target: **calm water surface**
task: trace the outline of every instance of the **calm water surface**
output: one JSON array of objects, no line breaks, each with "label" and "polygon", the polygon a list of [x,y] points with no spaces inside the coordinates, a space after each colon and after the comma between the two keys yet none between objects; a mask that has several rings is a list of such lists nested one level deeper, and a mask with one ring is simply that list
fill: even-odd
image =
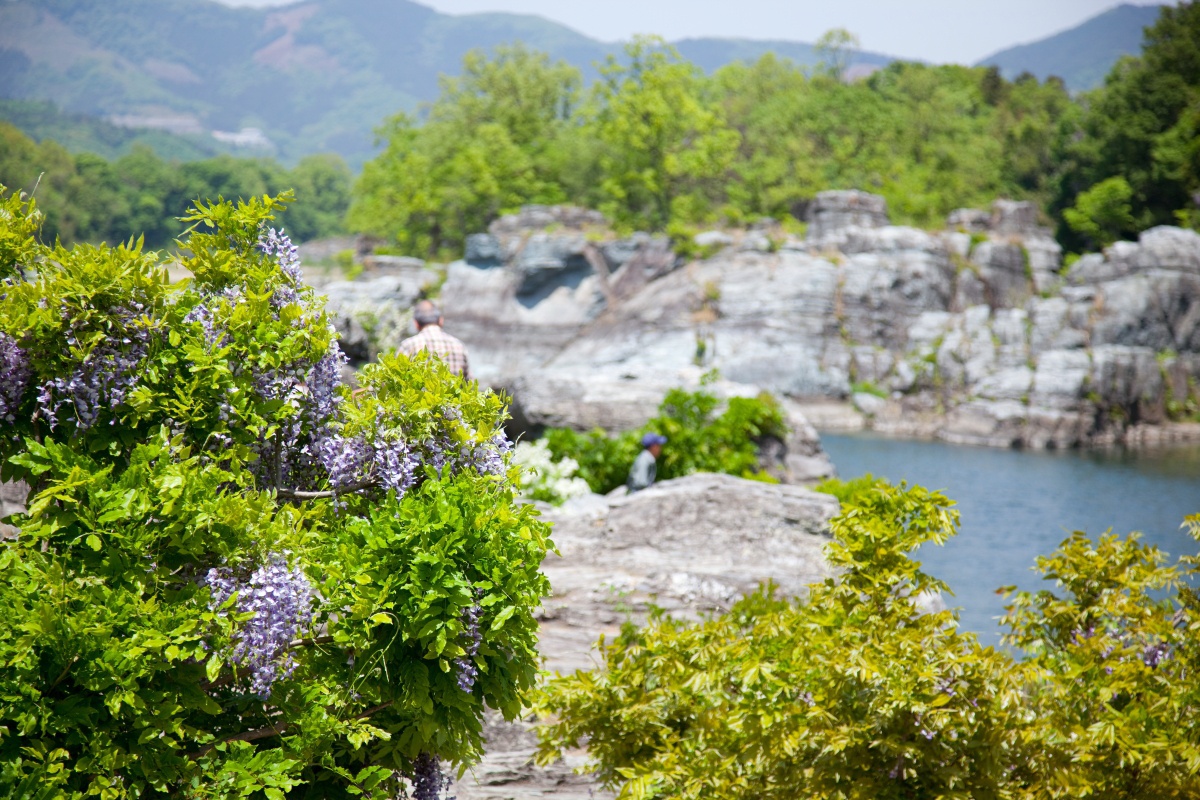
[{"label": "calm water surface", "polygon": [[961,515],[961,532],[944,547],[926,546],[916,554],[928,572],[947,582],[955,594],[946,603],[960,608],[962,627],[979,633],[982,643],[998,643],[1000,632],[996,619],[1003,613],[1003,599],[994,593],[997,587],[1013,584],[1028,591],[1051,587],[1030,571],[1038,554],[1048,554],[1073,531],[1081,530],[1095,537],[1110,528],[1118,535],[1141,530],[1145,541],[1156,545],[1172,556],[1197,553],[1197,544],[1180,526],[1184,516],[1200,512],[1200,447],[1144,452],[1033,452],[959,446],[944,443],[888,439],[864,435],[822,434],[822,442],[843,479],[869,472],[895,482],[902,480],[940,490],[957,502]]}]

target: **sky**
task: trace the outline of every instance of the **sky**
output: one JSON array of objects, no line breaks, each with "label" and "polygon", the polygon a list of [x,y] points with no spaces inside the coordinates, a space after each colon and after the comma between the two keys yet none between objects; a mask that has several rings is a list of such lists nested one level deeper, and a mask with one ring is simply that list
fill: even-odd
[{"label": "sky", "polygon": [[[942,63],[974,63],[1004,48],[1041,39],[1074,26],[1118,4],[1115,0],[858,0],[839,0],[831,3],[794,0],[604,0],[418,0],[444,13],[458,14],[491,11],[534,14],[557,21],[591,37],[605,41],[624,40],[637,33],[658,34],[669,40],[693,37],[737,37],[812,42],[830,28],[845,28],[858,36],[863,49],[899,57]],[[219,0],[229,5],[280,5],[297,0]]]}]

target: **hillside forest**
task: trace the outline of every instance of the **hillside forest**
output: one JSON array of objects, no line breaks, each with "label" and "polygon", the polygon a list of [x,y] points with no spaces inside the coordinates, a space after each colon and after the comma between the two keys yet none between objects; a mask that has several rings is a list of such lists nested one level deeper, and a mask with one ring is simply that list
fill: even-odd
[{"label": "hillside forest", "polygon": [[168,247],[184,226],[175,219],[195,197],[247,197],[294,188],[297,200],[281,221],[298,241],[349,231],[380,236],[394,253],[457,258],[466,235],[485,228],[491,220],[526,203],[571,203],[602,210],[623,230],[666,231],[681,242],[704,226],[745,224],[766,216],[798,225],[809,199],[825,189],[858,188],[885,196],[892,219],[901,224],[939,227],[949,210],[985,206],[998,196],[1036,201],[1068,252],[1089,251],[1158,224],[1200,225],[1200,3],[1163,7],[1158,21],[1145,31],[1143,52],[1117,62],[1100,89],[1072,96],[1061,81],[1022,75],[1009,82],[994,68],[895,62],[858,82],[840,78],[856,42],[846,31],[832,31],[818,43],[821,65],[811,69],[771,55],[706,73],[659,39],[639,38],[627,45],[624,59],[610,58],[589,86],[578,68],[517,44],[468,54],[459,76],[442,76],[440,96],[417,118],[399,113],[377,129],[382,149],[356,179],[337,155],[312,155],[289,167],[273,161],[226,156],[183,162],[166,160],[144,145],[112,161],[91,153],[73,153],[51,140],[34,141],[12,126],[0,124],[0,182],[33,193],[46,216],[42,235],[65,241],[121,241],[144,233],[147,246]]}]

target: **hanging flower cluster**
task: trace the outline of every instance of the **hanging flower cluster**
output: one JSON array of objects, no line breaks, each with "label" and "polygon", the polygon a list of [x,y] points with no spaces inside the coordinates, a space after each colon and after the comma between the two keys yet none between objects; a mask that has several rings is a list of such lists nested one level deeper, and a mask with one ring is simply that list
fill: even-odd
[{"label": "hanging flower cluster", "polygon": [[250,689],[264,699],[269,698],[275,681],[291,676],[296,664],[289,651],[290,644],[311,618],[313,601],[312,587],[299,566],[288,568],[286,555],[274,553],[264,565],[257,568],[244,580],[238,579],[230,568],[215,568],[208,571],[206,582],[210,590],[210,607],[214,610],[220,609],[231,596],[237,595],[235,607],[238,612],[255,615],[243,624],[231,656],[232,662],[248,669],[250,674]]}]

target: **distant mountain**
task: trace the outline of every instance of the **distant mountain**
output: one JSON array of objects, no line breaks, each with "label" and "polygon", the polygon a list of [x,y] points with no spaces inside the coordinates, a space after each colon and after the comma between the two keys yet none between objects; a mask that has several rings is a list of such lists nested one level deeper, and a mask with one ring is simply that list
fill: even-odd
[{"label": "distant mountain", "polygon": [[[737,61],[752,62],[769,52],[802,65],[811,66],[818,64],[820,59],[813,45],[794,41],[715,38],[690,38],[672,42],[682,56],[710,73],[720,67]],[[883,67],[895,59],[885,55],[868,52],[855,52],[850,69],[857,67]]]},{"label": "distant mountain", "polygon": [[[339,152],[355,167],[374,152],[373,129],[396,111],[413,111],[437,95],[439,73],[457,74],[466,51],[519,41],[583,68],[592,77],[595,64],[620,51],[620,44],[605,44],[541,17],[503,13],[446,15],[409,0],[309,0],[277,8],[234,8],[206,0],[0,0],[0,98],[53,102],[67,112],[106,118],[125,126],[158,127],[191,139],[219,131],[226,146],[246,146],[252,154],[273,154],[288,162],[318,151]],[[677,43],[682,53],[709,71],[736,59],[753,59],[770,50],[806,65],[817,62],[809,44],[694,38]],[[864,52],[854,59],[864,65],[884,65],[889,58]]]},{"label": "distant mountain", "polygon": [[210,136],[197,134],[182,135],[159,129],[131,128],[115,125],[104,119],[82,114],[64,112],[48,101],[36,101],[0,99],[0,120],[11,124],[36,141],[50,139],[62,145],[70,152],[90,152],[112,160],[128,153],[137,145],[145,145],[167,160],[190,161],[212,157],[224,153],[234,153],[237,149]]},{"label": "distant mountain", "polygon": [[1122,4],[1073,28],[1035,42],[1005,49],[978,63],[983,66],[998,66],[1003,76],[1011,80],[1023,72],[1028,72],[1043,80],[1053,75],[1060,77],[1073,92],[1099,87],[1115,62],[1123,55],[1137,55],[1141,50],[1143,29],[1157,21],[1160,5],[1145,6]]}]

